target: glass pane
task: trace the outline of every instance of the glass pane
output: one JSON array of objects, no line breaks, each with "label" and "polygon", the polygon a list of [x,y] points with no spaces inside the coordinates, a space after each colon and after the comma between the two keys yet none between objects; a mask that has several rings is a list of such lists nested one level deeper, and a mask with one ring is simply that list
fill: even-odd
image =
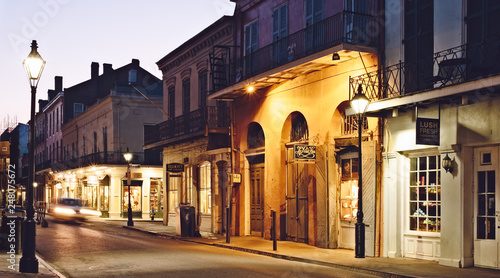
[{"label": "glass pane", "polygon": [[435,202],[429,202],[428,205],[427,210],[428,208],[428,215],[431,216],[437,216],[437,207]]},{"label": "glass pane", "polygon": [[478,193],[484,193],[485,191],[485,172],[483,171],[479,171],[478,174]]},{"label": "glass pane", "polygon": [[358,170],[359,172],[358,168],[359,168],[358,158],[356,158],[351,160],[352,166],[351,164],[352,170],[352,178],[358,178]]},{"label": "glass pane", "polygon": [[429,170],[437,169],[436,168],[436,156],[430,156],[429,159]]},{"label": "glass pane", "polygon": [[419,170],[427,170],[427,157],[419,157]]},{"label": "glass pane", "polygon": [[481,194],[482,195],[478,195],[478,216],[484,216],[486,212],[485,205],[486,204],[485,199],[485,195]]},{"label": "glass pane", "polygon": [[432,232],[436,232],[438,230],[436,229],[437,219],[432,217],[427,219],[423,222],[427,222],[426,223],[428,227],[428,231]]},{"label": "glass pane", "polygon": [[427,216],[427,202],[420,202],[419,205],[419,214],[422,216]]},{"label": "glass pane", "polygon": [[413,216],[419,216],[419,213],[417,209],[417,202],[410,202],[410,214]]},{"label": "glass pane", "polygon": [[441,172],[440,171],[436,173],[438,173],[438,175],[437,184],[440,185],[441,185]]},{"label": "glass pane", "polygon": [[495,194],[487,194],[488,199],[487,206],[487,215],[491,216],[495,216]]},{"label": "glass pane", "polygon": [[495,224],[495,218],[490,217],[486,219],[487,223],[486,225],[487,233],[487,238],[490,239],[495,239],[495,233],[496,229]]},{"label": "glass pane", "polygon": [[491,164],[491,153],[483,153],[482,155],[482,159],[481,164],[483,165],[487,165]]},{"label": "glass pane", "polygon": [[417,229],[417,218],[415,217],[410,217],[410,230],[412,230],[416,231]]},{"label": "glass pane", "polygon": [[477,239],[485,239],[486,237],[486,233],[485,229],[486,225],[486,218],[482,217],[478,217],[477,220]]},{"label": "glass pane", "polygon": [[418,185],[417,184],[417,172],[411,172],[410,175],[410,186]]},{"label": "glass pane", "polygon": [[437,180],[437,172],[432,171],[434,172],[429,172],[429,185],[435,185]]},{"label": "glass pane", "polygon": [[417,158],[411,158],[410,161],[410,171],[416,171],[417,169]]},{"label": "glass pane", "polygon": [[426,172],[419,172],[419,184],[422,185],[426,185]]},{"label": "glass pane", "polygon": [[437,190],[436,186],[431,186],[430,188],[429,186],[428,193],[428,200],[434,201],[437,200]]},{"label": "glass pane", "polygon": [[419,224],[417,225],[419,225],[418,230],[421,231],[427,231],[427,227],[425,223],[424,222],[426,218],[419,218],[418,221]]},{"label": "glass pane", "polygon": [[440,223],[440,221],[439,217],[436,221],[436,232],[440,232],[440,225],[441,227]]},{"label": "glass pane", "polygon": [[495,171],[488,171],[487,182],[488,186],[487,187],[487,192],[492,193],[496,192],[495,191]]},{"label": "glass pane", "polygon": [[410,201],[416,201],[417,199],[417,188],[415,187],[410,187]]}]

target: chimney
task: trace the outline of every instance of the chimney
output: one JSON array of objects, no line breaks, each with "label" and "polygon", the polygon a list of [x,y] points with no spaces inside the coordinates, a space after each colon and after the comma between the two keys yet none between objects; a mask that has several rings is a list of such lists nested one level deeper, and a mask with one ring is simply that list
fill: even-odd
[{"label": "chimney", "polygon": [[54,99],[57,94],[57,91],[53,90],[50,90],[49,88],[48,93],[48,99],[49,103],[52,99]]},{"label": "chimney", "polygon": [[63,77],[61,76],[55,76],[55,89],[56,93],[62,92],[63,91],[62,86]]},{"label": "chimney", "polygon": [[48,100],[44,100],[40,99],[38,100],[39,106],[39,112],[41,112],[45,107],[48,103]]},{"label": "chimney", "polygon": [[112,64],[110,64],[104,63],[103,66],[103,74],[111,73],[113,71]]},{"label": "chimney", "polygon": [[96,62],[92,62],[91,67],[91,77],[92,79],[98,77],[99,75],[99,64]]},{"label": "chimney", "polygon": [[137,68],[139,67],[140,61],[137,59],[132,59],[132,63],[131,63],[133,68]]}]

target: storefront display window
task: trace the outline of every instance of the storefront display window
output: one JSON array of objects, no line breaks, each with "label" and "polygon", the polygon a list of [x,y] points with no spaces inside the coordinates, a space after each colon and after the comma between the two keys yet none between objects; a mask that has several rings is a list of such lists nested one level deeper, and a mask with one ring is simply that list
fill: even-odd
[{"label": "storefront display window", "polygon": [[349,158],[347,159],[341,159],[341,165],[342,169],[341,170],[342,177],[341,190],[341,220],[352,221],[356,219],[358,203],[358,164],[358,158]]},{"label": "storefront display window", "polygon": [[175,207],[177,207],[179,203],[179,190],[181,179],[178,177],[170,177],[169,181],[168,196],[168,211],[171,212],[175,212]]},{"label": "storefront display window", "polygon": [[441,224],[441,185],[440,156],[426,156],[410,158],[410,173],[409,196],[409,228],[411,231],[434,232],[440,232]]},{"label": "storefront display window", "polygon": [[208,214],[211,213],[211,189],[210,191],[211,185],[211,173],[210,168],[211,170],[211,164],[207,162],[200,166],[200,212],[204,214]]},{"label": "storefront display window", "polygon": [[150,210],[154,208],[155,214],[160,215],[157,213],[162,213],[163,211],[163,203],[162,201],[163,197],[162,184],[161,179],[159,179],[151,178],[150,185]]},{"label": "storefront display window", "polygon": [[[130,194],[131,200],[130,198],[131,203],[132,211],[141,211],[142,206],[141,201],[142,191],[142,186],[135,185],[131,185],[130,188],[131,196]],[[123,189],[123,211],[127,211],[128,209],[129,197],[128,186],[124,184]]]}]

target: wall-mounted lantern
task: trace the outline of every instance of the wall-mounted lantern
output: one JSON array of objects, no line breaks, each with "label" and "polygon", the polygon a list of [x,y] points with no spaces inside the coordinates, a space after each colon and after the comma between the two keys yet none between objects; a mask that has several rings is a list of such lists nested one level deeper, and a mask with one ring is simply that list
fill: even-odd
[{"label": "wall-mounted lantern", "polygon": [[447,153],[443,160],[442,159],[442,164],[443,170],[444,168],[446,172],[452,173],[453,169],[452,161],[450,157],[449,157]]}]

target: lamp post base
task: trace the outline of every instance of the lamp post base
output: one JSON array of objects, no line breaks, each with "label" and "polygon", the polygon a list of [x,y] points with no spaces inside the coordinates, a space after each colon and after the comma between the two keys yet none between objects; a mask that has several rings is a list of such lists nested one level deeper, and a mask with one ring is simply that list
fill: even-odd
[{"label": "lamp post base", "polygon": [[356,223],[355,226],[355,258],[365,258],[365,224],[361,222],[362,223]]},{"label": "lamp post base", "polygon": [[127,226],[134,226],[133,220],[132,217],[132,210],[130,209],[128,209],[128,217]]},{"label": "lamp post base", "polygon": [[24,221],[24,232],[25,238],[22,239],[23,243],[23,251],[22,256],[19,262],[19,272],[26,273],[38,273],[38,261],[35,255],[36,222],[32,219]]}]

